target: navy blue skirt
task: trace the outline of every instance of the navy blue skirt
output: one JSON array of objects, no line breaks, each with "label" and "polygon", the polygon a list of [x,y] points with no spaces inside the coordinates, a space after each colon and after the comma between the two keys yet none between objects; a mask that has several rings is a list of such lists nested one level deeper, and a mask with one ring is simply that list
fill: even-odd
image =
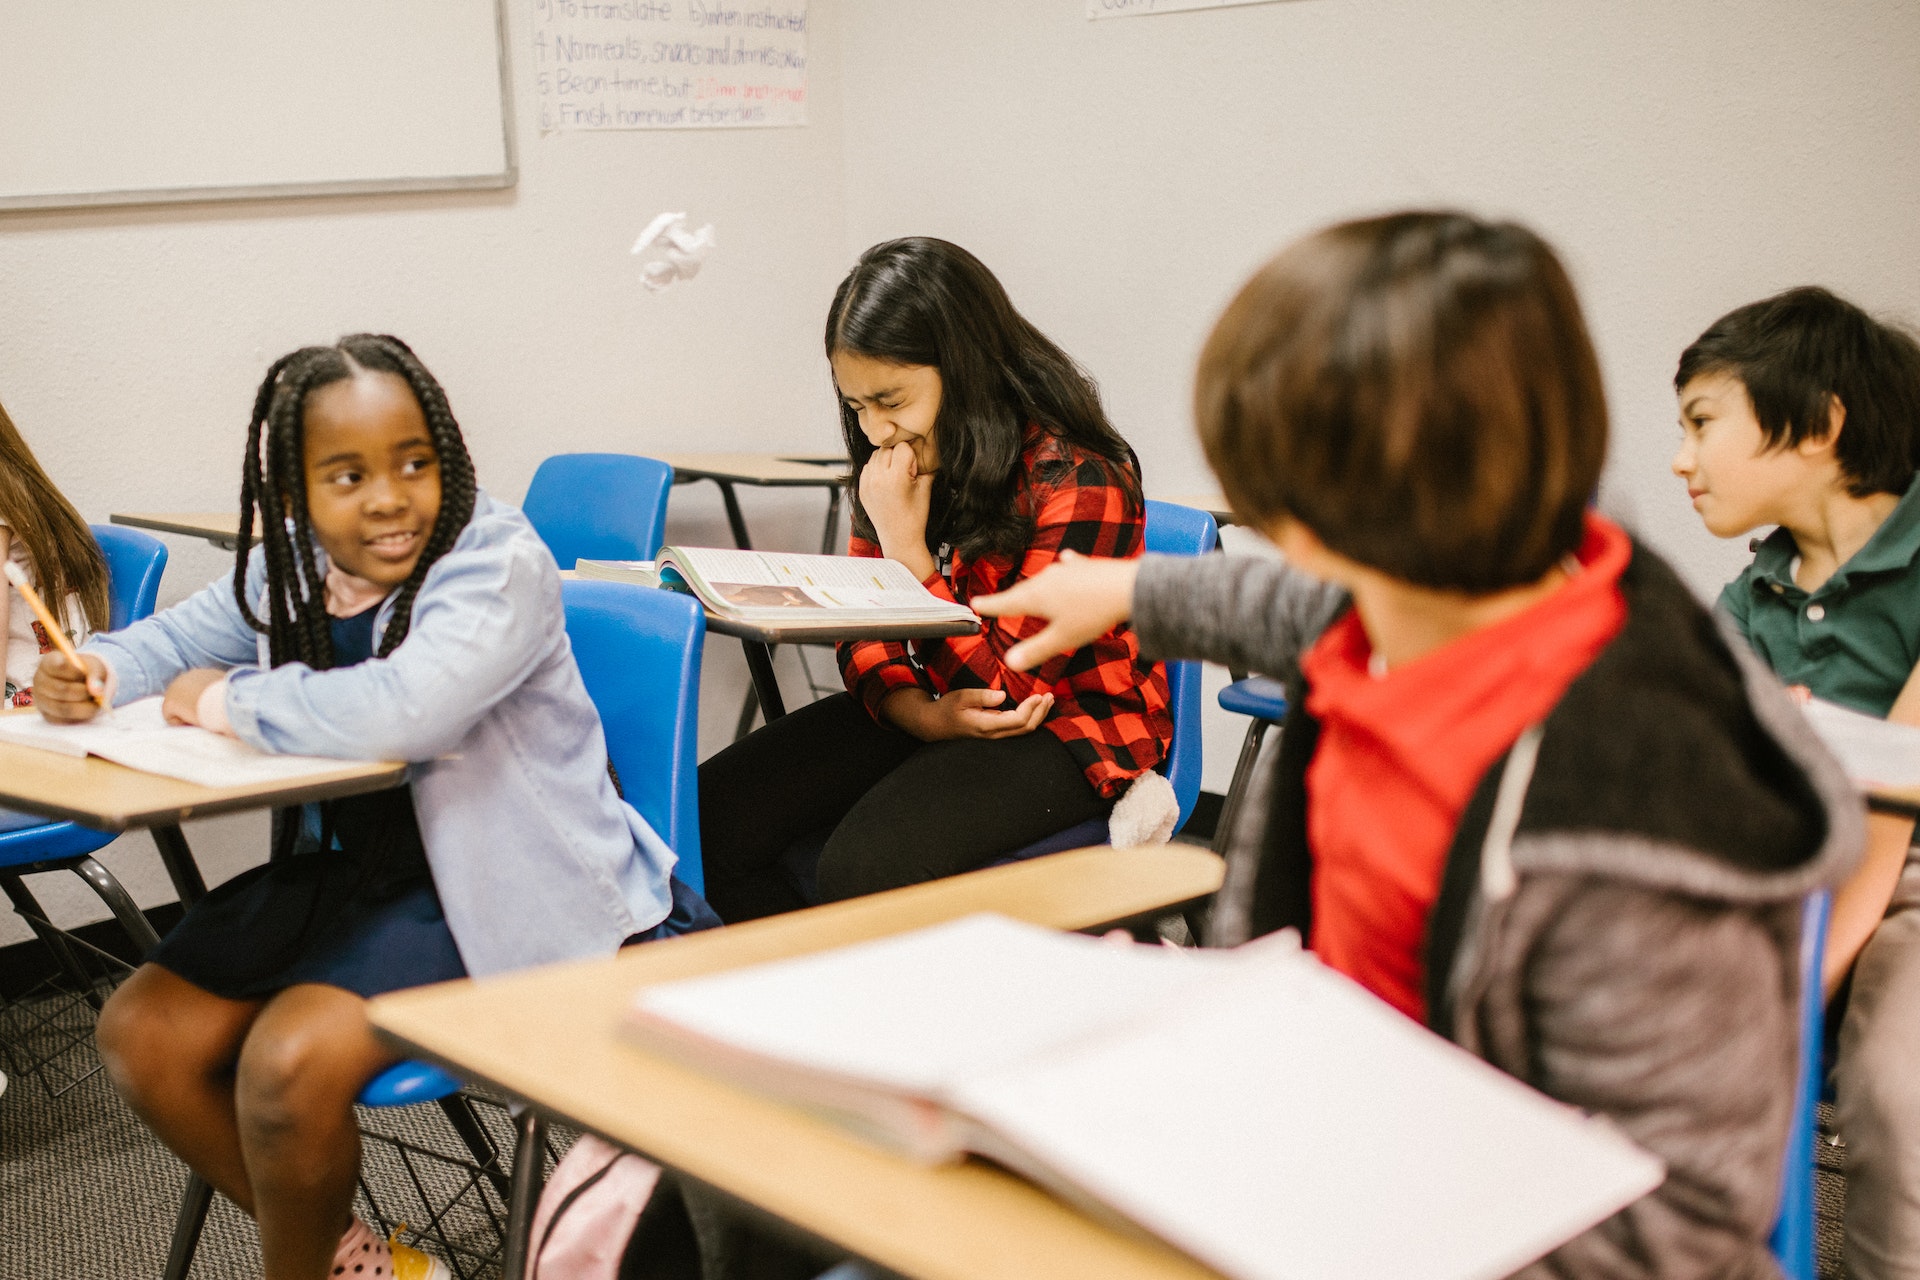
[{"label": "navy blue skirt", "polygon": [[[335,852],[297,854],[250,870],[212,890],[169,933],[149,959],[213,995],[232,1000],[265,999],[296,984],[317,983],[343,988],[363,997],[467,976],[429,874],[407,884],[367,887],[352,860]],[[700,895],[675,877],[671,881],[672,907],[667,919],[623,942],[630,945],[719,926],[720,921]]]}]

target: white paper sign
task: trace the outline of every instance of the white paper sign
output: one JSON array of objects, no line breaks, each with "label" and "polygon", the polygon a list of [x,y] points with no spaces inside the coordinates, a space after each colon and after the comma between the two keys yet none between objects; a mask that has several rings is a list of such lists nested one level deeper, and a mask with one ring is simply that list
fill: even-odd
[{"label": "white paper sign", "polygon": [[806,124],[806,78],[807,0],[533,0],[535,81],[543,133],[583,130],[786,126]]},{"label": "white paper sign", "polygon": [[1277,3],[1281,0],[1087,0],[1087,15],[1090,20],[1095,19],[1144,16],[1157,13],[1265,3]]}]

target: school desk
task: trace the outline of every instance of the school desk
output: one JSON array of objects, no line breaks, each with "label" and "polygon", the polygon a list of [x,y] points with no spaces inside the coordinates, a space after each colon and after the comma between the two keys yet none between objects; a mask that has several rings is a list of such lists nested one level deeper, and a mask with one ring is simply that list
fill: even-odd
[{"label": "school desk", "polygon": [[557,966],[478,982],[463,981],[377,997],[369,1007],[374,1026],[395,1047],[640,1153],[847,1251],[916,1280],[1203,1280],[1215,1273],[1156,1242],[1091,1219],[1018,1178],[978,1161],[937,1168],[918,1167],[800,1110],[733,1088],[621,1042],[615,1028],[636,988],[883,937],[985,910],[1060,929],[1087,930],[1148,919],[1204,898],[1220,886],[1222,862],[1198,847],[1175,844],[1148,848],[1079,850],[629,949],[613,958]]},{"label": "school desk", "polygon": [[[128,768],[92,756],[81,759],[20,745],[0,742],[0,805],[57,820],[70,820],[105,832],[149,828],[183,906],[203,896],[206,887],[178,824],[189,819],[239,811],[294,805],[389,788],[404,782],[407,766],[403,763],[342,761],[338,770],[290,781],[213,788]],[[38,714],[29,710],[7,714]]]},{"label": "school desk", "polygon": [[[659,456],[675,468],[675,484],[711,479],[721,491],[735,545],[742,550],[752,549],[751,539],[734,488],[736,484],[776,487],[819,487],[828,489],[829,498],[819,554],[835,554],[841,550],[837,537],[843,492],[849,464],[844,454],[772,455],[749,453],[705,453],[701,454],[663,454]],[[751,732],[756,712],[763,709],[768,722],[785,713],[772,671],[770,644],[784,641],[752,642],[742,639],[753,681],[739,712],[734,738],[736,742]],[[831,691],[816,683],[803,654],[800,662],[816,695]],[[796,637],[788,643],[831,643],[834,638],[865,638],[824,636],[820,638]]]},{"label": "school desk", "polygon": [[110,515],[110,522],[114,524],[203,539],[222,549],[230,551],[237,549],[239,519],[236,512],[220,513],[118,513]]},{"label": "school desk", "polygon": [[721,493],[735,545],[742,550],[753,547],[734,487],[739,484],[761,487],[810,487],[828,489],[829,501],[820,553],[833,554],[846,471],[845,462],[817,461],[754,453],[669,453],[656,456],[674,468],[676,484],[706,480],[715,483]]}]

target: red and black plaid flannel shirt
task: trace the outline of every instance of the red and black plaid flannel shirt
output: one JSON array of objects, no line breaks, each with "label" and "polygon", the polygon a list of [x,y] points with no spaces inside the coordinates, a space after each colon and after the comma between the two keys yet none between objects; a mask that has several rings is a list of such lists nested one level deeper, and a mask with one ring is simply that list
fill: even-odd
[{"label": "red and black plaid flannel shirt", "polygon": [[[883,698],[898,689],[918,687],[936,695],[959,688],[1004,689],[1007,708],[1037,692],[1052,691],[1056,700],[1045,726],[1067,746],[1093,786],[1105,797],[1117,797],[1130,779],[1156,766],[1166,754],[1173,730],[1165,668],[1142,660],[1137,636],[1124,624],[1075,652],[1051,659],[1033,672],[1014,671],[1004,664],[1004,655],[1015,643],[1042,630],[1042,619],[990,617],[979,634],[910,642],[874,641],[840,643],[836,650],[845,685],[876,718]],[[936,596],[965,603],[976,596],[1001,591],[1042,570],[1065,549],[1100,558],[1138,558],[1143,550],[1144,510],[1125,493],[1116,464],[1035,428],[1029,428],[1022,462],[1028,479],[1015,498],[1018,509],[1036,522],[1033,538],[1019,558],[995,553],[970,561],[954,556],[949,580],[935,573],[922,584]],[[850,540],[850,555],[879,558],[880,546],[857,535]]]}]

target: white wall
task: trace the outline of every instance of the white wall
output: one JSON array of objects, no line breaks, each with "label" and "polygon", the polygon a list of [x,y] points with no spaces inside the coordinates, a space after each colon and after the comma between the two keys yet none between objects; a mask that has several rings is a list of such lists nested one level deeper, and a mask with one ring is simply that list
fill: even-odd
[{"label": "white wall", "polygon": [[[0,217],[0,397],[56,481],[92,521],[126,510],[230,510],[236,505],[242,441],[254,390],[267,363],[290,348],[369,328],[403,335],[447,387],[487,488],[517,502],[541,457],[566,450],[835,449],[839,439],[819,336],[830,291],[846,268],[836,5],[814,0],[807,128],[538,135],[530,90],[530,4],[511,2],[521,175],[517,189],[501,193],[273,202]],[[657,295],[642,290],[628,247],[653,214],[671,208],[715,224],[720,245],[698,280]],[[749,524],[768,545],[817,546],[825,496],[819,491],[744,490]],[[710,643],[703,740],[727,741],[747,681],[736,641]],[[264,855],[264,819],[257,816],[188,828],[211,880]],[[714,487],[696,484],[674,494],[669,538],[724,546],[730,540]],[[172,538],[163,604],[229,570],[232,561],[202,544]],[[172,897],[145,835],[117,841],[105,858],[147,904]],[[37,877],[34,886],[67,920],[104,914],[66,877]],[[0,944],[27,935],[12,915],[0,915]]]},{"label": "white wall", "polygon": [[[1083,0],[846,0],[843,61],[854,73],[844,83],[849,248],[907,233],[943,235],[971,247],[1004,279],[1018,306],[1098,375],[1116,422],[1141,452],[1149,491],[1176,493],[1206,484],[1188,407],[1191,366],[1214,315],[1252,268],[1289,240],[1334,219],[1410,205],[1454,205],[1531,222],[1560,248],[1580,285],[1607,376],[1616,433],[1603,501],[1676,561],[1697,590],[1712,591],[1742,564],[1745,543],[1716,543],[1701,530],[1666,466],[1678,438],[1669,378],[1680,349],[1727,308],[1799,282],[1823,282],[1872,309],[1920,319],[1920,7],[1897,0],[1309,0],[1088,23]],[[1211,711],[1207,785],[1224,788],[1241,726]]]},{"label": "white wall", "polygon": [[[538,458],[562,449],[833,448],[834,438],[818,332],[830,289],[857,250],[894,234],[943,234],[978,251],[1032,318],[1094,370],[1158,493],[1206,487],[1186,405],[1191,362],[1214,314],[1250,269],[1289,239],[1338,217],[1410,204],[1454,204],[1529,220],[1560,246],[1581,285],[1609,380],[1617,434],[1605,501],[1676,560],[1702,592],[1736,571],[1744,551],[1702,534],[1664,467],[1676,439],[1668,380],[1680,347],[1726,308],[1796,282],[1821,281],[1875,309],[1920,317],[1920,5],[1888,0],[1313,0],[1087,23],[1082,0],[814,0],[809,127],[765,131],[536,135],[527,85],[527,6],[512,0],[522,180],[511,193],[0,217],[0,395],[82,512],[231,507],[244,413],[262,367],[285,348],[362,327],[404,334],[448,385],[488,487],[517,500]],[[639,225],[668,206],[717,224],[721,248],[697,282],[656,297],[639,289],[626,249]],[[749,517],[764,544],[808,547],[817,539],[820,495],[748,491]],[[724,742],[745,684],[736,646],[710,644],[702,740]],[[724,543],[727,534],[711,487],[676,493],[670,537]],[[258,855],[257,818],[198,833],[214,874]],[[207,549],[176,540],[165,592],[173,599],[223,569]],[[117,844],[111,861],[153,900],[165,895],[142,836]],[[1223,788],[1240,726],[1212,712],[1207,785]]]}]

